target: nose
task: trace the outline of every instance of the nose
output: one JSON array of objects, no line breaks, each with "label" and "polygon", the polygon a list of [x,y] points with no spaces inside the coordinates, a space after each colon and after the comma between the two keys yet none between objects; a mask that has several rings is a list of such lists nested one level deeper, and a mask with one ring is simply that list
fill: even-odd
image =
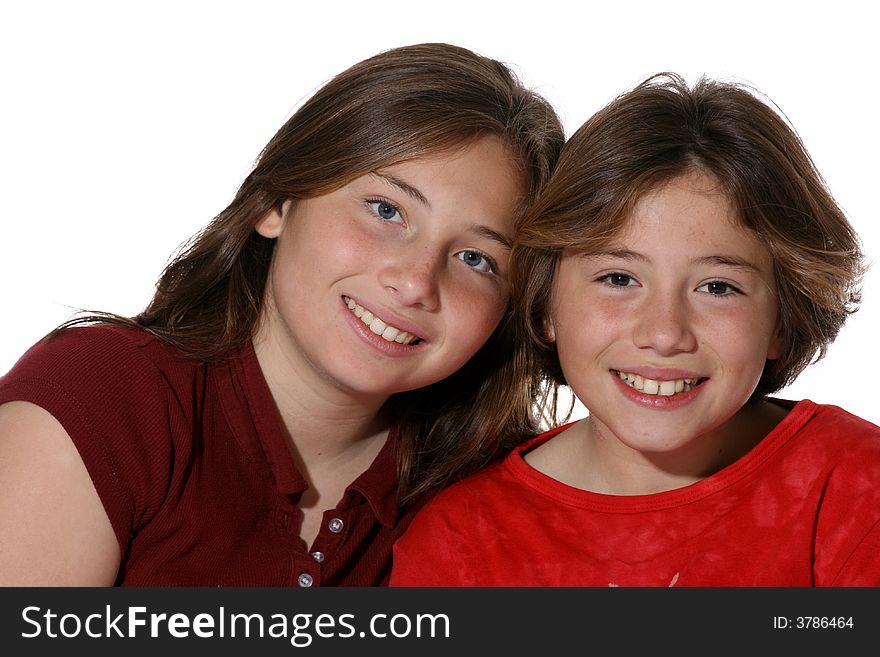
[{"label": "nose", "polygon": [[440,284],[445,262],[445,253],[435,253],[428,249],[416,248],[411,245],[402,245],[385,263],[379,270],[379,282],[393,297],[396,302],[406,307],[417,307],[429,311],[436,311],[440,306]]},{"label": "nose", "polygon": [[685,298],[673,292],[663,292],[651,296],[638,308],[633,334],[633,339],[636,346],[643,349],[650,349],[662,356],[670,356],[680,353],[689,353],[696,349],[698,341],[695,333],[690,309]]}]

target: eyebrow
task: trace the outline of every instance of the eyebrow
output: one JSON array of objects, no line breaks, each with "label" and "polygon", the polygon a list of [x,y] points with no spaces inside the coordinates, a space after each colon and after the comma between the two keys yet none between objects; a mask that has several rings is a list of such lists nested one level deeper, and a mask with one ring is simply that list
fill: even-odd
[{"label": "eyebrow", "polygon": [[[760,273],[760,269],[746,259],[735,256],[727,255],[711,255],[697,258],[692,261],[694,264],[730,267],[748,272]],[[624,249],[613,249],[611,250],[585,254],[592,257],[609,257],[632,261],[646,261],[649,259],[642,254]]]},{"label": "eyebrow", "polygon": [[760,273],[759,268],[747,260],[736,256],[720,255],[713,255],[696,259],[696,264],[701,264],[723,266],[743,270],[747,272]]},{"label": "eyebrow", "polygon": [[587,252],[582,255],[589,257],[610,257],[625,260],[630,260],[647,261],[646,257],[638,253],[623,249],[611,249],[613,250],[594,252]]},{"label": "eyebrow", "polygon": [[417,188],[389,173],[378,171],[372,171],[371,175],[378,177],[385,181],[389,184],[399,189],[418,202],[429,208],[431,207],[430,203],[425,195]]},{"label": "eyebrow", "polygon": [[[378,171],[374,171],[370,174],[378,177],[385,181],[389,184],[399,189],[418,202],[430,209],[431,205],[428,199],[419,189],[395,176],[387,172]],[[498,243],[503,247],[509,251],[512,247],[512,239],[509,237],[484,225],[476,224],[469,229],[479,236],[487,238]]]},{"label": "eyebrow", "polygon": [[477,224],[471,227],[471,232],[494,241],[498,243],[507,250],[511,250],[512,246],[512,239],[507,236],[492,229],[486,226]]}]

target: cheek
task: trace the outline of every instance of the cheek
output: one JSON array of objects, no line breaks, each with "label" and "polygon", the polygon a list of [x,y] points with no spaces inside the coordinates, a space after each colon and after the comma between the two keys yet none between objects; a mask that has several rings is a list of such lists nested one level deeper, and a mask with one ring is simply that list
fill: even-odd
[{"label": "cheek", "polygon": [[714,322],[706,326],[703,333],[703,338],[725,361],[729,369],[744,373],[759,374],[763,370],[768,352],[771,347],[775,330],[774,318],[762,313],[739,312],[729,314],[721,321]]},{"label": "cheek", "polygon": [[[619,300],[609,301],[605,299],[592,297],[586,294],[569,294],[569,295],[554,297],[553,321],[556,334],[557,347],[562,351],[570,347],[604,343],[610,340],[619,339],[626,331],[628,326],[632,324],[633,312],[628,306]],[[555,302],[558,297],[561,303]]]},{"label": "cheek", "polygon": [[288,236],[288,240],[277,245],[273,267],[280,276],[289,279],[316,282],[325,276],[333,277],[353,269],[361,269],[376,259],[376,240],[371,240],[350,230],[339,230],[329,231],[304,229]]},{"label": "cheek", "polygon": [[[509,301],[509,294],[506,288],[488,281],[473,283],[468,281],[451,287],[446,297],[446,323],[449,335],[464,351],[468,351],[466,360],[485,343],[497,327],[503,317]],[[467,272],[471,277],[476,275]]]},{"label": "cheek", "polygon": [[555,321],[556,347],[560,365],[570,383],[577,383],[588,369],[588,365],[594,362],[598,356],[612,347],[621,343],[622,324],[615,313],[602,312],[599,308],[579,305],[575,308],[571,308],[557,316]]}]

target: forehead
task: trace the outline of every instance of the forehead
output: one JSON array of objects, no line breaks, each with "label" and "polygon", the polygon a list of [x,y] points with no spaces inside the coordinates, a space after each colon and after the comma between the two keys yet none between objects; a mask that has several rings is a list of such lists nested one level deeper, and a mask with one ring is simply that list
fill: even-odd
[{"label": "forehead", "polygon": [[649,215],[667,214],[667,218],[674,215],[708,215],[717,220],[723,220],[734,223],[739,221],[733,205],[721,182],[714,176],[699,169],[694,169],[661,182],[644,192],[634,203],[629,218],[643,218]]},{"label": "forehead", "polygon": [[628,251],[650,259],[657,259],[674,256],[685,260],[736,259],[748,261],[758,269],[769,273],[773,270],[771,254],[766,245],[752,229],[746,226],[734,204],[717,179],[701,170],[676,177],[656,187],[639,198],[614,232],[597,251],[606,253]]},{"label": "forehead", "polygon": [[702,237],[713,242],[735,234],[743,236],[756,237],[753,232],[745,226],[731,199],[718,179],[700,170],[693,170],[675,177],[658,185],[641,195],[621,222],[615,236],[620,239],[633,238],[646,231],[666,232],[670,238],[679,237],[683,233],[693,237]]},{"label": "forehead", "polygon": [[522,159],[513,145],[498,135],[488,133],[461,140],[453,145],[441,145],[421,151],[416,155],[375,167],[370,171],[404,169],[412,167],[455,167],[465,163],[501,170],[521,185],[526,185],[525,168]]}]

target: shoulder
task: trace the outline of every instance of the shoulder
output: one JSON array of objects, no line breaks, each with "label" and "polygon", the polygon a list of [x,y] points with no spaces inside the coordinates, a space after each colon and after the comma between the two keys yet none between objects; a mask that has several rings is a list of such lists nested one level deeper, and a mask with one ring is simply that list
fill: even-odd
[{"label": "shoulder", "polygon": [[394,587],[423,586],[447,586],[464,585],[458,579],[461,574],[458,567],[463,556],[463,549],[482,545],[478,535],[487,528],[477,518],[488,510],[484,506],[497,500],[495,489],[499,478],[503,478],[503,462],[497,462],[483,470],[447,487],[435,495],[418,511],[404,534],[395,542],[393,550],[393,565],[389,584]]},{"label": "shoulder", "polygon": [[0,381],[0,402],[10,400],[9,394],[19,393],[38,394],[42,391],[76,391],[84,397],[106,394],[110,390],[118,391],[109,400],[127,391],[129,396],[153,396],[160,394],[170,374],[181,369],[192,369],[195,363],[188,363],[175,349],[144,330],[131,327],[107,325],[93,325],[67,328],[45,337],[29,349]]},{"label": "shoulder", "polygon": [[37,376],[44,373],[61,374],[56,368],[67,364],[104,366],[108,363],[117,363],[119,358],[136,357],[147,333],[133,328],[104,325],[91,325],[66,328],[48,335],[40,340],[27,350],[10,371],[10,374]]},{"label": "shoulder", "polygon": [[173,352],[174,349],[146,330],[132,326],[108,324],[94,324],[68,327],[51,333],[40,340],[27,351],[19,362],[32,358],[93,358],[110,355],[142,354],[151,353],[156,354]]},{"label": "shoulder", "polygon": [[844,491],[860,482],[864,485],[880,489],[880,427],[837,406],[818,404],[809,400],[781,403],[790,409],[788,414],[756,449],[755,453],[761,455],[760,462],[765,463],[771,468],[780,468],[788,473],[784,477],[797,476],[803,482],[812,481],[814,485],[825,487],[829,491],[835,489],[835,482]]},{"label": "shoulder", "polygon": [[464,506],[470,507],[474,501],[474,497],[481,495],[496,486],[500,473],[498,464],[494,464],[483,471],[470,475],[464,479],[450,485],[432,497],[419,513],[424,516],[437,513],[450,512],[454,513]]},{"label": "shoulder", "polygon": [[791,411],[788,420],[792,422],[798,436],[799,442],[821,446],[838,454],[843,458],[871,454],[880,459],[880,427],[835,405],[818,404],[805,400],[798,403]]},{"label": "shoulder", "polygon": [[[507,486],[506,463],[510,454],[495,462],[455,483],[450,485],[433,496],[416,515],[427,515],[447,511],[456,512],[465,507],[469,508],[482,505],[489,499],[494,499],[498,489]],[[487,495],[493,495],[488,499]]]},{"label": "shoulder", "polygon": [[526,464],[524,458],[525,454],[546,445],[555,437],[574,424],[570,423],[549,430],[539,435],[523,439],[505,455],[491,464],[440,491],[426,504],[423,510],[427,513],[433,513],[440,509],[455,509],[483,507],[495,500],[500,499],[512,494],[518,496],[522,494],[520,490],[524,473],[528,473],[532,468]]},{"label": "shoulder", "polygon": [[837,406],[816,404],[807,399],[795,405],[781,425],[789,437],[780,436],[787,441],[774,462],[779,469],[776,476],[782,482],[799,481],[802,488],[809,487],[819,504],[821,512],[838,526],[845,517],[847,526],[871,526],[880,519],[880,427]]},{"label": "shoulder", "polygon": [[814,404],[815,408],[814,417],[816,422],[820,422],[831,425],[837,431],[849,433],[852,435],[867,435],[880,436],[880,429],[877,425],[838,406],[826,404]]},{"label": "shoulder", "polygon": [[[525,440],[500,459],[440,491],[427,501],[415,516],[406,534],[415,536],[422,532],[432,534],[440,527],[460,532],[463,526],[475,526],[473,519],[477,517],[490,517],[502,509],[508,510],[520,501],[525,493],[519,471],[528,467],[522,457],[523,453],[543,443],[559,431],[555,430],[539,436]],[[463,516],[470,519],[468,523],[461,523]]]},{"label": "shoulder", "polygon": [[480,568],[462,567],[463,563],[482,562],[483,556],[482,546],[489,542],[497,541],[505,519],[522,504],[527,493],[516,473],[515,463],[522,460],[521,452],[537,440],[531,439],[524,442],[501,459],[437,493],[421,508],[404,534],[395,544],[391,582],[391,586],[474,586],[479,579]]},{"label": "shoulder", "polygon": [[187,357],[175,348],[142,329],[110,324],[68,328],[46,337],[28,350],[6,375],[0,378],[0,404],[15,401],[29,402],[46,410],[60,422],[82,452],[87,451],[86,445],[99,445],[103,455],[141,450],[165,452],[170,449],[171,427],[181,436],[195,420],[194,411],[205,388],[205,364]]}]

